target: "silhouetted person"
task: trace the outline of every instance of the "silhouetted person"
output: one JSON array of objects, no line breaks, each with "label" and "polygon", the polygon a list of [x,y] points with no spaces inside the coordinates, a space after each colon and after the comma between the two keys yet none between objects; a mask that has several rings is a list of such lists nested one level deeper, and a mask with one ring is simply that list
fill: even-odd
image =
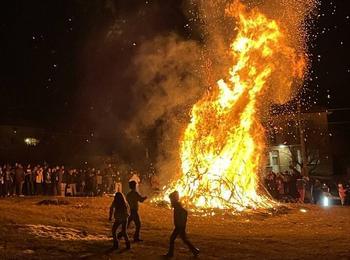
[{"label": "silhouetted person", "polygon": [[[138,203],[144,201],[148,198],[146,197],[142,197],[136,190],[137,184],[135,181],[131,181],[130,180],[129,185],[130,190],[126,197],[128,203],[130,207],[130,215],[128,219],[128,227],[133,220],[135,224],[134,242],[141,242],[140,235],[141,222],[140,219],[138,212]],[[120,237],[120,233],[119,232],[118,237]]]},{"label": "silhouetted person", "polygon": [[20,196],[22,196],[23,186],[25,179],[25,173],[22,165],[16,163],[15,170],[15,176],[14,181],[15,179],[15,184],[16,194]]},{"label": "silhouetted person", "polygon": [[318,204],[321,199],[322,192],[321,188],[321,184],[319,180],[315,180],[315,182],[313,186],[313,198],[314,204]]},{"label": "silhouetted person", "polygon": [[171,205],[174,209],[174,224],[175,228],[170,237],[170,242],[169,249],[168,253],[164,256],[168,257],[172,257],[174,254],[174,244],[178,234],[185,244],[186,244],[193,254],[196,257],[199,253],[199,249],[195,248],[193,244],[188,240],[186,232],[187,215],[188,215],[186,210],[184,209],[179,200],[179,192],[175,191],[169,195],[170,201],[171,201]]},{"label": "silhouetted person", "polygon": [[121,226],[122,230],[121,231],[118,235],[118,238],[120,233],[120,237],[124,237],[127,249],[130,249],[130,243],[126,230],[127,226],[127,222],[129,215],[129,206],[125,199],[124,195],[122,193],[118,192],[117,192],[111,205],[109,215],[109,219],[111,222],[113,213],[114,213],[114,217],[115,221],[112,228],[113,243],[113,247],[114,249],[118,249],[118,241],[117,237],[116,232],[119,226]]}]

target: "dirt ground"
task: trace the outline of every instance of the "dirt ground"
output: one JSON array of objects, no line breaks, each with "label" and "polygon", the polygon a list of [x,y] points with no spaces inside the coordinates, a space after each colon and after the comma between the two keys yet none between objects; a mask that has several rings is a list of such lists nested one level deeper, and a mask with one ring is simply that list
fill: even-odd
[{"label": "dirt ground", "polygon": [[[172,230],[172,213],[170,209],[157,207],[148,203],[141,205],[140,212],[142,219],[142,234],[143,242],[132,245],[132,249],[128,251],[124,250],[124,241],[121,242],[121,249],[114,251],[110,250],[112,244],[110,232],[111,224],[108,220],[108,211],[112,198],[108,197],[98,198],[63,198],[69,205],[37,205],[45,198],[41,197],[33,198],[16,198],[0,199],[0,259],[142,259],[160,259],[167,251],[169,236]],[[297,205],[293,204],[276,214],[270,214],[266,212],[248,213],[232,216],[217,215],[210,217],[204,217],[189,215],[188,231],[190,239],[201,251],[199,259],[315,259],[350,259],[350,207],[333,206],[328,208],[308,205]],[[189,259],[193,258],[179,239],[176,243],[176,255],[173,259]],[[133,226],[129,231],[131,237],[133,230]]]}]

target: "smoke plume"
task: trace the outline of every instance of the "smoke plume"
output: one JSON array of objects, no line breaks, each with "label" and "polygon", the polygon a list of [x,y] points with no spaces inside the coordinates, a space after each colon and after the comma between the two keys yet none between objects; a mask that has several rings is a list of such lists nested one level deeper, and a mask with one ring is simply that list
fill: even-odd
[{"label": "smoke plume", "polygon": [[[229,76],[227,72],[234,62],[230,53],[230,45],[237,33],[235,22],[227,13],[227,8],[232,1],[218,0],[209,1],[199,0],[189,0],[183,6],[183,12],[187,16],[191,29],[200,35],[199,39],[193,40],[188,40],[174,33],[166,36],[158,36],[151,40],[146,42],[139,48],[132,65],[132,72],[137,77],[137,81],[132,90],[136,99],[137,109],[136,115],[128,127],[128,132],[130,136],[138,135],[146,129],[157,128],[157,168],[166,181],[170,178],[167,173],[173,175],[179,172],[179,141],[184,130],[190,119],[189,115],[192,105],[198,101],[205,92],[215,85],[218,80]],[[300,53],[304,53],[306,35],[305,30],[307,16],[315,5],[315,1],[284,0],[262,1],[241,1],[250,8],[258,8],[270,17],[281,23],[289,38],[286,40]],[[300,82],[295,82],[293,77],[289,70],[293,64],[286,64],[287,57],[281,56],[280,62],[275,65],[281,69],[270,80],[269,92],[266,96],[267,102],[282,104],[289,100],[298,93]]]}]

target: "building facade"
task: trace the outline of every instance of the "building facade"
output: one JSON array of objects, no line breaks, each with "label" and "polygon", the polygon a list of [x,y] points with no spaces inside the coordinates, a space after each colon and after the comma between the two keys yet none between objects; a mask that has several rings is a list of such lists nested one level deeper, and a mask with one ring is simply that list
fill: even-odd
[{"label": "building facade", "polygon": [[268,135],[268,147],[266,156],[267,160],[267,171],[272,171],[276,173],[295,170],[301,172],[302,170],[303,161],[306,161],[307,170],[307,174],[312,176],[328,176],[333,174],[333,168],[332,155],[330,143],[330,134],[328,130],[328,125],[327,112],[311,112],[309,113],[275,115],[267,127]]}]

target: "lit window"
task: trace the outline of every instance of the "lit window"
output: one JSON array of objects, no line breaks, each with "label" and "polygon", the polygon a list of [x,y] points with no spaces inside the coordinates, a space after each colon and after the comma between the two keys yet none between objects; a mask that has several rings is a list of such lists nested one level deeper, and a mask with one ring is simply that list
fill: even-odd
[{"label": "lit window", "polygon": [[39,144],[40,140],[37,139],[32,137],[28,137],[24,139],[25,144],[29,146],[35,146]]}]

